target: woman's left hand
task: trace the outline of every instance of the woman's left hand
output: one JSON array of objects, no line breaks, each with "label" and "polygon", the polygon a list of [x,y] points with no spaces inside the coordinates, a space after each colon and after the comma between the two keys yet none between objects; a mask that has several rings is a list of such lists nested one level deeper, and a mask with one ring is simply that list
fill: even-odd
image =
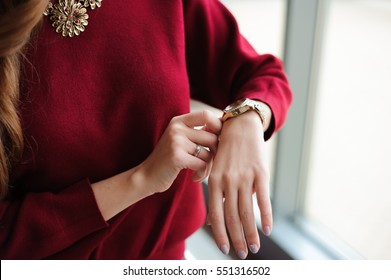
[{"label": "woman's left hand", "polygon": [[272,211],[269,193],[269,182],[270,178],[263,134],[263,129],[260,117],[256,112],[251,111],[226,121],[223,126],[213,166],[209,179],[209,205],[208,222],[211,226],[216,243],[223,253],[228,254],[230,245],[227,233],[227,229],[237,256],[242,259],[246,258],[249,248],[252,253],[256,253],[260,247],[260,241],[254,216],[252,196],[255,191],[260,210],[263,234],[270,235],[272,228]]}]

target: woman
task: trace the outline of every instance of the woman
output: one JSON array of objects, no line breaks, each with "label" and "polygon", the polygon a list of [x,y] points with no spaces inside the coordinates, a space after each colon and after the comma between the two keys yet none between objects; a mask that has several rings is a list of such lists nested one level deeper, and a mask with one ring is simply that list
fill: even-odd
[{"label": "woman", "polygon": [[[218,247],[227,255],[230,249],[229,235],[236,254],[241,258],[258,251],[260,243],[253,215],[251,195],[256,191],[261,213],[263,234],[270,235],[272,228],[272,215],[269,194],[269,178],[264,151],[264,142],[283,124],[291,99],[291,93],[280,62],[271,55],[258,55],[241,35],[231,14],[216,0],[131,1],[121,0],[59,0],[49,4],[43,0],[5,0],[0,7],[1,166],[0,253],[2,259],[183,259],[185,239],[204,223],[205,212],[199,181],[209,175],[209,220]],[[209,112],[188,113],[190,97],[220,108],[243,98],[257,100],[249,106],[240,104],[247,111],[234,118],[232,110],[227,111],[222,121]]]}]

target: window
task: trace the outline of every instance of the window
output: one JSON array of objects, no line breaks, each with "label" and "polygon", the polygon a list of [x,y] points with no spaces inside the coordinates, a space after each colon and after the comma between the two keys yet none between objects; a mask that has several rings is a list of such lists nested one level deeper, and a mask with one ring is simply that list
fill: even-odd
[{"label": "window", "polygon": [[282,58],[283,56],[283,51],[285,31],[286,5],[286,0],[220,0],[233,14],[237,20],[241,32],[249,41],[256,50],[260,53],[270,53]]},{"label": "window", "polygon": [[311,129],[311,144],[308,148],[308,169],[304,179],[306,183],[304,202],[302,214],[325,226],[359,253],[363,257],[369,259],[391,259],[391,227],[390,223],[391,203],[391,128],[390,124],[391,84],[391,1],[350,1],[332,0],[330,4],[328,15],[326,19],[317,86],[315,90],[316,100],[309,106],[314,106]]}]

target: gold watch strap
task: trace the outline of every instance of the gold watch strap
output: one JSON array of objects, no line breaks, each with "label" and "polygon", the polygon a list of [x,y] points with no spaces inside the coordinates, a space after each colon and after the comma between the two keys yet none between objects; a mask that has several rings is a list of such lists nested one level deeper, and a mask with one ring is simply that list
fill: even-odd
[{"label": "gold watch strap", "polygon": [[267,115],[265,110],[262,105],[257,101],[253,101],[257,103],[254,106],[255,110],[259,115],[261,119],[261,120],[263,127],[266,123],[267,119]]},{"label": "gold watch strap", "polygon": [[222,117],[223,122],[229,119],[240,115],[248,111],[253,110],[257,112],[261,119],[261,120],[263,127],[266,123],[267,119],[267,114],[260,101],[253,100],[246,98],[247,99],[242,99],[235,102],[229,105],[225,108],[224,113]]}]

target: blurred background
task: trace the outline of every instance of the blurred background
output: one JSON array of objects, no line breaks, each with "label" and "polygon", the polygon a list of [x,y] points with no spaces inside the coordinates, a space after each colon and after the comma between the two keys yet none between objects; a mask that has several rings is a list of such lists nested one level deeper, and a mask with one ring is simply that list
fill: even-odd
[{"label": "blurred background", "polygon": [[[237,19],[241,31],[259,53],[272,53],[283,60],[294,94],[294,101],[285,126],[268,143],[268,152],[272,173],[272,200],[275,223],[271,238],[261,237],[261,249],[258,255],[248,255],[253,259],[391,259],[391,0],[221,0]],[[214,259],[235,258],[235,256],[223,256],[215,245],[209,229],[205,227],[194,234],[187,242],[186,259]]]}]

